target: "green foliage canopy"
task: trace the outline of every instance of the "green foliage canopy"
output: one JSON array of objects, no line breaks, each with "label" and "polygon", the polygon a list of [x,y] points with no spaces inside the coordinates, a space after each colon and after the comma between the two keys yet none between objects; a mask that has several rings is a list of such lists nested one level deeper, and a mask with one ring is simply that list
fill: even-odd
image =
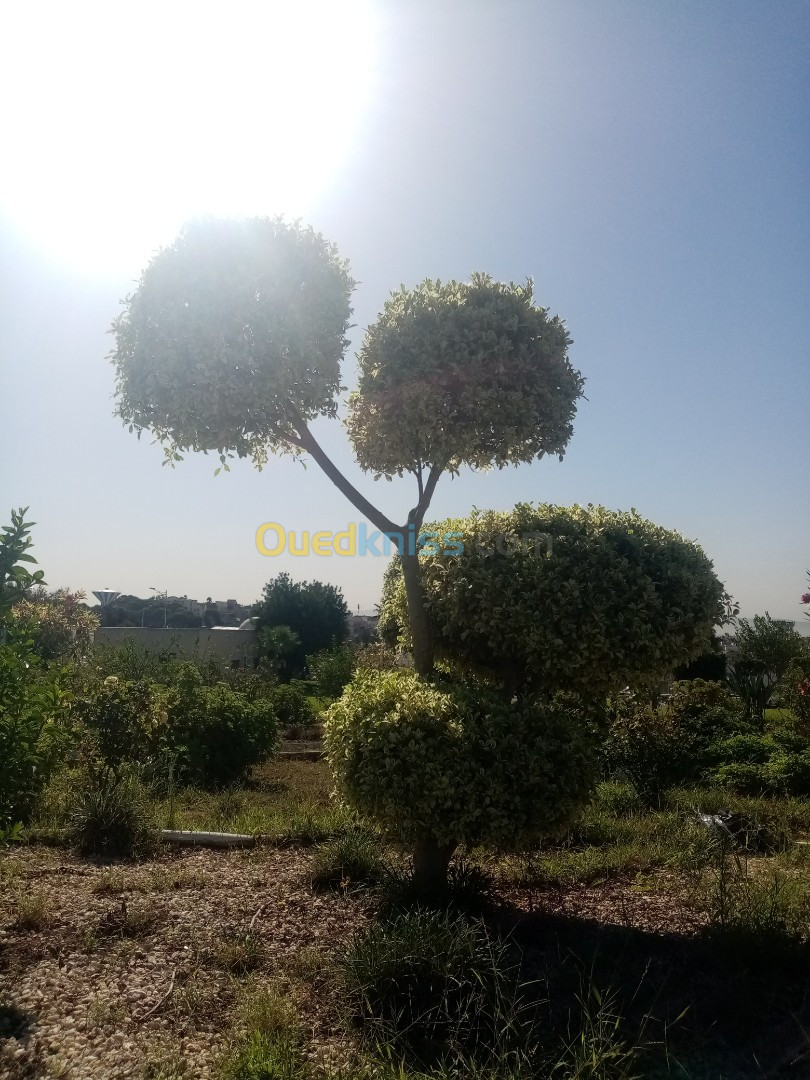
[{"label": "green foliage canopy", "polygon": [[335,586],[316,581],[308,582],[294,582],[286,572],[282,572],[266,584],[261,599],[254,608],[260,642],[263,631],[280,627],[289,628],[298,640],[285,651],[287,671],[293,673],[304,671],[305,657],[345,640],[348,634],[348,609],[341,590]]},{"label": "green foliage canopy", "polygon": [[117,344],[111,356],[117,372],[118,413],[131,430],[149,429],[167,446],[170,459],[180,450],[203,450],[249,457],[262,466],[269,450],[289,450],[295,421],[334,414],[351,310],[349,300],[354,284],[336,249],[308,227],[259,218],[242,221],[205,221],[187,226],[175,242],[154,256],[113,327]]},{"label": "green foliage canopy", "polygon": [[[519,504],[512,512],[475,512],[470,518],[446,520],[424,528],[423,534],[459,533],[465,548],[459,556],[423,548],[420,559],[424,601],[438,656],[461,669],[481,672],[506,682],[507,686],[602,695],[624,687],[655,683],[707,648],[713,626],[723,620],[727,598],[709,560],[697,544],[641,518],[635,511],[624,513],[593,507]],[[407,612],[400,570],[394,562],[384,584],[380,633],[389,640],[396,633],[407,643]]]},{"label": "green foliage canopy", "polygon": [[572,433],[572,422],[584,382],[566,357],[570,340],[563,321],[533,304],[532,284],[497,283],[486,274],[474,273],[469,283],[426,281],[413,290],[403,288],[391,295],[377,321],[368,329],[357,358],[360,374],[358,389],[351,395],[347,425],[358,461],[363,468],[388,477],[418,471],[423,465],[456,471],[464,464],[480,469],[528,462],[547,453],[562,455]]},{"label": "green foliage canopy", "polygon": [[476,685],[435,683],[407,671],[360,671],[328,713],[326,743],[329,760],[340,794],[351,806],[380,823],[392,835],[406,842],[428,840],[436,845],[482,844],[503,850],[514,849],[564,826],[588,796],[594,777],[586,733],[571,710],[556,706],[542,707],[529,698],[509,698]]}]

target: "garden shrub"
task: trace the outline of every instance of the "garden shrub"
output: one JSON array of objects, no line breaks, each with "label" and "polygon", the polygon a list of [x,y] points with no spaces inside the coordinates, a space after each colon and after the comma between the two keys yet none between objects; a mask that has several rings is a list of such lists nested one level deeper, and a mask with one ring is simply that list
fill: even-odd
[{"label": "garden shrub", "polygon": [[310,675],[314,681],[319,696],[336,699],[351,680],[356,663],[355,651],[350,645],[340,644],[307,657],[307,667]]},{"label": "garden shrub", "polygon": [[712,762],[705,775],[707,780],[726,786],[742,795],[756,795],[760,794],[806,796],[810,794],[810,748],[805,739],[786,729],[764,734],[740,734],[717,742],[710,750]]},{"label": "garden shrub", "polygon": [[686,755],[675,720],[667,710],[630,700],[618,706],[611,720],[610,731],[602,751],[608,775],[627,778],[639,796],[647,805],[657,805],[664,791],[682,781],[686,772]]},{"label": "garden shrub", "polygon": [[165,726],[161,733],[161,752],[175,761],[175,774],[179,780],[205,787],[222,787],[244,779],[252,767],[266,759],[275,747],[278,733],[278,722],[273,706],[268,699],[249,700],[223,683],[205,686],[198,670],[189,663],[175,686],[165,696]]},{"label": "garden shrub", "polygon": [[222,682],[207,686],[197,665],[186,661],[173,667],[171,686],[149,681],[127,681],[111,675],[90,684],[74,704],[73,714],[88,733],[91,753],[118,776],[132,761],[146,766],[156,778],[166,779],[170,764],[176,781],[216,788],[243,780],[253,766],[266,759],[276,744],[278,726],[273,708],[267,698],[250,699]]},{"label": "garden shrub", "polygon": [[32,640],[35,651],[45,661],[62,660],[85,654],[91,645],[93,632],[99,624],[98,617],[86,607],[84,593],[80,591],[73,593],[66,589],[59,589],[50,594],[41,586],[15,604],[12,610],[12,622],[24,628]]},{"label": "garden shrub", "polygon": [[786,706],[791,709],[796,719],[796,726],[806,735],[810,736],[810,645],[806,645],[803,654],[793,660],[786,673],[780,686],[781,695]]},{"label": "garden shrub", "polygon": [[[673,682],[668,702],[653,707],[630,695],[617,698],[610,710],[609,733],[603,750],[604,760],[609,774],[626,777],[643,800],[651,804],[659,802],[663,792],[674,786],[697,780],[716,755],[713,747],[719,739],[746,726],[737,700],[727,687],[719,683],[701,680]],[[749,736],[737,735],[743,740]]]},{"label": "garden shrub", "polygon": [[[422,537],[455,535],[464,549],[448,558],[437,541],[427,540],[419,559],[424,600],[437,654],[450,664],[487,674],[510,685],[579,692],[595,697],[630,687],[654,685],[710,646],[713,626],[724,619],[728,600],[708,558],[697,545],[630,512],[625,514],[602,508],[520,504],[511,512],[478,512],[466,519],[452,519],[423,527]],[[388,642],[409,643],[406,598],[399,560],[394,560],[384,582],[379,634]]]},{"label": "garden shrub", "polygon": [[165,704],[156,685],[145,681],[128,681],[112,675],[88,684],[72,704],[72,716],[83,728],[89,737],[87,749],[106,767],[118,776],[133,762],[144,764],[157,750],[157,730],[167,719]]},{"label": "garden shrub", "polygon": [[297,737],[318,723],[318,714],[309,698],[306,688],[299,681],[275,686],[269,698],[278,721],[280,730],[286,733],[290,733],[288,737]]},{"label": "garden shrub", "polygon": [[28,819],[36,799],[65,753],[69,738],[64,722],[67,699],[60,672],[45,670],[24,631],[16,628],[9,630],[5,643],[0,643],[0,828],[6,829]]},{"label": "garden shrub", "polygon": [[586,736],[575,717],[559,706],[542,706],[527,698],[508,699],[485,688],[423,679],[411,672],[360,672],[329,711],[327,723],[327,752],[340,795],[359,812],[372,818],[398,839],[409,841],[425,839],[439,845],[481,844],[509,850],[565,826],[591,792],[594,775]]}]

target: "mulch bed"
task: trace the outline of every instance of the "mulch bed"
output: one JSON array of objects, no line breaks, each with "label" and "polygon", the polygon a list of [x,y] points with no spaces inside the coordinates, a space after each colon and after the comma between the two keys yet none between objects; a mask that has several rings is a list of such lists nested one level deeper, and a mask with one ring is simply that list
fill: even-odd
[{"label": "mulch bed", "polygon": [[[309,888],[310,855],[304,850],[266,848],[240,852],[194,850],[168,853],[153,861],[110,868],[88,864],[59,849],[33,846],[14,850],[0,859],[0,1075],[13,1077],[62,1076],[77,1080],[143,1076],[144,1062],[165,1046],[181,1053],[194,1077],[211,1077],[231,1021],[238,976],[217,964],[223,939],[252,930],[262,949],[253,978],[266,981],[284,977],[304,954],[332,952],[369,918],[369,903],[355,896],[313,895]],[[347,1061],[352,1049],[315,1001],[301,1001],[315,1057],[333,1066]],[[46,926],[18,927],[19,896],[30,905],[31,898],[41,898]]]}]

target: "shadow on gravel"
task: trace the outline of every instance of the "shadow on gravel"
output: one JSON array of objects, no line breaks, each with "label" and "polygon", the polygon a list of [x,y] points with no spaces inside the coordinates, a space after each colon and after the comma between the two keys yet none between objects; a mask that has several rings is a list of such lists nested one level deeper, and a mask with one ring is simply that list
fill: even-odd
[{"label": "shadow on gravel", "polygon": [[580,918],[526,912],[504,907],[486,921],[500,933],[509,933],[523,953],[524,977],[537,980],[555,1016],[553,1027],[575,1031],[603,1009],[606,1019],[620,1017],[619,1026],[627,1039],[651,1045],[651,1077],[684,1080],[761,1080],[810,1076],[810,952],[802,946],[749,951],[734,941],[653,932]]},{"label": "shadow on gravel", "polygon": [[0,1042],[10,1038],[21,1040],[25,1039],[32,1031],[35,1021],[30,1014],[12,1005],[0,1004]]}]

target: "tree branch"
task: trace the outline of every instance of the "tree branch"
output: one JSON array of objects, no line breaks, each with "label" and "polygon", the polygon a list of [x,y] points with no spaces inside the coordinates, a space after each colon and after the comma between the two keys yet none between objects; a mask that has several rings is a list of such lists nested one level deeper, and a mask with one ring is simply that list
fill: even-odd
[{"label": "tree branch", "polygon": [[430,470],[427,481],[420,493],[419,501],[417,505],[411,512],[409,516],[410,520],[416,525],[417,529],[421,527],[426,512],[430,504],[438,482],[444,470],[444,466],[437,465],[433,465]]},{"label": "tree branch", "polygon": [[421,461],[417,463],[417,467],[414,471],[417,480],[419,499],[421,501],[424,492],[423,483],[423,474]]},{"label": "tree branch", "polygon": [[300,447],[310,455],[334,484],[354,506],[380,530],[387,533],[404,531],[389,519],[363,496],[339,470],[315,439],[304,420],[299,416],[295,421]]}]

